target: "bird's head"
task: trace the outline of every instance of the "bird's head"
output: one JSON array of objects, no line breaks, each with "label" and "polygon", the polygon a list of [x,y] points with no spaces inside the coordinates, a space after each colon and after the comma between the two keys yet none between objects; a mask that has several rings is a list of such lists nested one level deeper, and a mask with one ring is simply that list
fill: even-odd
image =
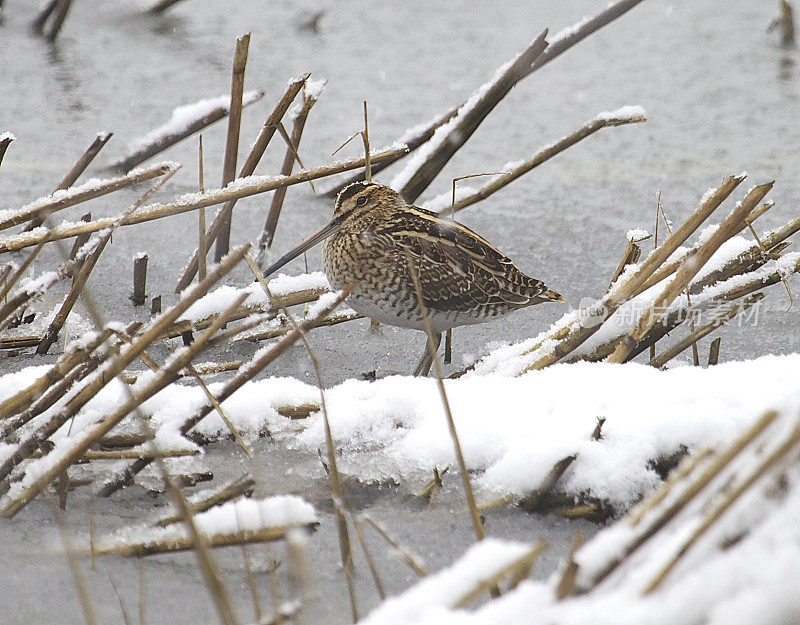
[{"label": "bird's head", "polygon": [[347,222],[368,217],[371,213],[378,217],[382,210],[391,210],[404,204],[402,196],[388,186],[366,181],[351,183],[341,190],[336,199],[333,216],[329,222],[319,230],[279,259],[264,271],[265,277],[270,275],[301,254],[334,233]]}]

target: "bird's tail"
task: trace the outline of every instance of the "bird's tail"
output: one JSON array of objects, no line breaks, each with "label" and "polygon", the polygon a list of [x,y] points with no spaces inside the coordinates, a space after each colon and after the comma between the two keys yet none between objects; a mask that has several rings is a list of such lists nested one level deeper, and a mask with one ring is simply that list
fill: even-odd
[{"label": "bird's tail", "polygon": [[537,296],[541,301],[546,301],[561,302],[566,301],[564,297],[558,293],[552,290],[545,290]]}]

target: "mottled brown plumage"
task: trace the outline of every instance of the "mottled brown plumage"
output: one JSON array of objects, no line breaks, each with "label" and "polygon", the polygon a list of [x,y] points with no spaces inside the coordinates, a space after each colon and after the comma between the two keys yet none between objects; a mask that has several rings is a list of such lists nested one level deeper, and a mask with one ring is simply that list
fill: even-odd
[{"label": "mottled brown plumage", "polygon": [[339,228],[325,240],[322,253],[324,271],[335,289],[342,289],[354,282],[356,286],[348,301],[355,310],[387,324],[425,330],[409,262],[418,276],[422,300],[435,333],[457,326],[482,322],[521,308],[546,301],[564,301],[560,295],[547,289],[543,282],[529,277],[518,270],[509,258],[467,227],[424,209],[408,205],[396,191],[375,183],[355,183],[345,188],[338,196],[334,210],[334,219],[342,219]]},{"label": "mottled brown plumage", "polygon": [[[543,282],[525,275],[504,255],[487,241],[465,226],[424,209],[408,205],[397,192],[386,186],[370,182],[358,182],[347,186],[338,194],[332,220],[319,231],[264,271],[268,275],[320,241],[325,240],[322,251],[323,268],[333,288],[342,289],[356,285],[347,301],[358,312],[386,324],[426,331],[413,274],[418,277],[422,300],[432,331],[440,338],[441,332],[456,326],[483,322],[521,308],[547,301],[564,301],[559,294],[546,288]],[[427,372],[431,362],[423,360],[417,370]]]}]

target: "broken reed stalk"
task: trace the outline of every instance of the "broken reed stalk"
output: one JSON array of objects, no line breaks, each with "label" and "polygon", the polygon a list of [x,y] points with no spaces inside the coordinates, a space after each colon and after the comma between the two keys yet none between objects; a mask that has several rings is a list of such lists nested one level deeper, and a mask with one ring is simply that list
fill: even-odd
[{"label": "broken reed stalk", "polygon": [[[587,20],[582,20],[566,30],[564,36],[552,41],[542,54],[533,64],[531,71],[538,69],[587,37],[626,13],[643,0],[621,0],[612,4],[592,18]],[[439,116],[423,128],[402,136],[397,140],[408,145],[409,153],[414,151],[431,139],[438,128],[444,125],[454,118],[466,102],[464,102]],[[364,179],[364,175],[360,173],[333,187],[327,194],[333,197],[346,185]],[[399,155],[394,160],[385,162],[373,168],[372,173],[376,174],[401,158],[406,155]]]},{"label": "broken reed stalk", "polygon": [[[237,38],[233,61],[229,113],[222,181],[220,186],[223,188],[236,177],[243,94],[244,90],[244,79],[250,40],[250,32]],[[232,213],[227,213],[223,218],[216,241],[215,262],[219,261],[229,251],[231,222]]]},{"label": "broken reed stalk", "polygon": [[56,340],[66,320],[78,298],[98,260],[111,236],[111,232],[106,236],[102,237],[93,251],[86,258],[74,278],[70,291],[44,334],[36,350],[37,355],[45,355]]},{"label": "broken reed stalk", "polygon": [[[235,498],[252,492],[257,482],[250,476],[246,474],[213,490],[209,493],[199,493],[197,497],[189,500],[188,502],[191,507],[192,513],[196,514],[227,502]],[[182,518],[180,514],[176,512],[163,517],[151,524],[158,527],[164,527],[179,522]]]},{"label": "broken reed stalk", "polygon": [[78,187],[70,191],[64,189],[62,193],[40,198],[16,211],[7,218],[0,220],[0,231],[39,218],[44,219],[53,213],[86,201],[97,198],[133,185],[166,175],[176,170],[176,165],[172,163],[160,163],[143,169],[133,170],[120,177],[103,180],[84,187]]},{"label": "broken reed stalk", "polygon": [[147,12],[151,14],[157,14],[161,13],[165,11],[172,6],[178,3],[181,0],[160,0],[147,9]]},{"label": "broken reed stalk", "polygon": [[[245,260],[262,288],[271,301],[276,301],[291,325],[294,332],[297,332],[310,357],[315,373],[320,395],[320,405],[323,417],[328,465],[329,483],[333,499],[341,561],[345,576],[350,600],[351,613],[354,623],[359,620],[359,616],[355,593],[354,578],[354,564],[352,554],[352,547],[347,524],[345,503],[332,436],[325,398],[325,393],[321,370],[318,359],[306,336],[305,331],[297,322],[286,306],[282,304],[280,298],[274,297],[269,288],[265,278],[257,264],[250,256],[246,255]],[[351,290],[357,285],[353,284],[347,290]]]},{"label": "broken reed stalk", "polygon": [[[667,259],[680,246],[698,229],[744,179],[744,175],[726,177],[717,189],[705,195],[700,205],[688,219],[657,248],[649,254],[634,273],[622,283],[606,294],[591,310],[592,317],[604,322],[621,305],[636,293],[641,286]],[[525,351],[527,355],[537,350],[548,340],[558,340],[554,349],[549,351],[534,361],[516,375],[522,375],[528,371],[541,369],[553,364],[576,349],[598,330],[602,323],[586,326],[577,323],[556,329],[543,341]]]},{"label": "broken reed stalk", "polygon": [[798,422],[783,443],[747,472],[746,476],[738,483],[723,494],[721,498],[705,516],[702,521],[687,538],[685,538],[675,552],[647,585],[641,593],[646,596],[656,590],[678,562],[691,548],[697,541],[738,499],[772,467],[782,460],[800,444],[800,422]]},{"label": "broken reed stalk", "polygon": [[57,4],[53,13],[53,17],[51,21],[51,25],[45,36],[48,41],[52,43],[56,40],[65,20],[73,0],[57,0]]},{"label": "broken reed stalk", "polygon": [[55,8],[58,0],[47,0],[42,6],[39,12],[31,25],[33,30],[39,33],[43,31],[44,24],[50,16]]},{"label": "broken reed stalk", "polygon": [[[97,134],[91,145],[86,150],[61,181],[58,185],[55,190],[64,190],[72,187],[77,180],[113,135],[111,132],[102,132]],[[45,216],[40,215],[32,220],[25,228],[26,231],[39,226],[44,223]]]},{"label": "broken reed stalk", "polygon": [[425,160],[413,173],[398,192],[411,204],[429,185],[455,153],[468,140],[491,111],[520,80],[529,74],[534,62],[549,44],[544,40],[548,30],[544,30],[510,65],[493,83],[487,90],[483,91],[473,106],[458,113],[454,118],[446,138],[433,148]]},{"label": "broken reed stalk", "polygon": [[[63,263],[54,271],[44,275],[25,288],[18,289],[16,293],[9,298],[4,298],[3,303],[0,307],[0,330],[5,329],[13,320],[12,314],[32,300],[42,296],[46,290],[59,281],[72,274],[89,254],[95,249],[96,245],[89,249],[85,249],[83,254],[77,256],[73,260]],[[45,236],[42,244],[49,241],[51,237]]]},{"label": "broken reed stalk", "polygon": [[444,387],[442,367],[437,354],[438,343],[435,339],[426,308],[424,304],[418,274],[410,252],[406,251],[406,260],[414,285],[420,310],[428,341],[428,349],[434,365],[437,379],[437,384],[441,398],[450,435],[453,443],[454,451],[459,467],[462,481],[473,527],[477,540],[482,540],[486,537],[474,494],[455,425],[446,391]]},{"label": "broken reed stalk", "polygon": [[[309,325],[308,330],[323,327],[329,327],[334,325],[364,318],[364,315],[352,312],[353,313],[343,313],[330,316],[324,319],[320,319]],[[260,332],[247,334],[240,339],[255,342],[273,339],[284,335],[291,330],[289,326],[281,327]]]},{"label": "broken reed stalk", "polygon": [[[88,340],[84,336],[76,347],[74,342],[47,372],[22,390],[0,403],[0,421],[7,419],[27,409],[55,385],[65,378],[69,373],[88,359],[93,352],[97,349],[108,339],[111,334],[110,330],[104,330]],[[16,419],[4,424],[0,434],[0,439],[4,438],[12,431],[25,423]]]},{"label": "broken reed stalk", "polygon": [[[122,226],[143,223],[193,210],[247,197],[284,187],[303,183],[365,166],[365,159],[361,157],[326,165],[314,169],[303,171],[288,177],[264,178],[257,178],[251,182],[231,185],[225,189],[214,189],[199,197],[190,196],[165,204],[158,203],[145,206],[122,219]],[[109,227],[121,218],[119,216],[103,218],[85,224],[61,226],[57,226],[44,233],[34,231],[0,240],[0,253],[18,250],[35,245],[48,237],[52,240],[59,240],[97,231]],[[406,150],[406,147],[390,149],[371,156],[373,163],[389,159]]]},{"label": "broken reed stalk", "polygon": [[607,291],[608,292],[620,276],[626,267],[631,264],[635,264],[639,259],[641,255],[641,248],[635,243],[633,239],[629,239],[622,257],[609,283]]},{"label": "broken reed stalk", "polygon": [[[95,550],[96,555],[110,555],[133,556],[139,557],[153,554],[186,551],[196,548],[194,539],[190,537],[172,537],[162,540],[157,540],[128,544],[119,544],[106,547],[96,545]],[[285,527],[268,527],[255,530],[241,530],[234,532],[204,537],[204,541],[208,547],[213,548],[246,544],[279,541],[285,538],[287,530],[297,526],[289,526]]]},{"label": "broken reed stalk", "polygon": [[[240,171],[239,178],[251,176],[275,133],[278,125],[293,101],[304,85],[310,74],[305,74],[299,77],[291,79],[284,94],[276,105],[273,111],[267,118]],[[238,198],[234,198],[227,201],[215,217],[205,236],[205,246],[206,252],[216,238],[222,221],[228,213],[232,212]],[[180,292],[190,284],[198,270],[199,250],[195,250],[180,278],[176,287],[175,291]]]},{"label": "broken reed stalk", "polygon": [[109,382],[123,371],[149,345],[160,336],[164,328],[171,324],[225,275],[231,271],[242,259],[249,246],[245,246],[235,250],[210,272],[205,281],[196,285],[183,297],[165,313],[148,324],[140,334],[136,336],[132,344],[104,364],[99,374],[90,379],[76,395],[44,424],[31,433],[18,445],[17,450],[0,465],[0,480],[5,479],[13,468],[19,464],[38,448],[39,441],[48,438],[81,410],[85,404],[99,392]]},{"label": "broken reed stalk", "polygon": [[122,220],[138,208],[171,178],[177,171],[179,167],[174,167],[150,189],[141,196],[120,218],[115,224],[104,232],[94,250],[84,261],[79,271],[73,280],[73,284],[64,302],[45,333],[35,352],[41,355],[46,354],[53,342],[55,342],[59,333],[85,285],[88,278],[105,246]]},{"label": "broken reed stalk", "polygon": [[[203,329],[211,323],[215,315],[212,315],[204,319],[194,322],[187,320],[178,321],[166,328],[161,338],[175,338],[188,331]],[[315,301],[323,294],[329,292],[327,289],[321,288],[317,289],[305,289],[280,296],[285,306],[304,304]],[[274,317],[279,310],[279,306],[273,302],[267,302],[266,304],[244,305],[230,317],[233,322],[262,312]]]},{"label": "broken reed stalk", "polygon": [[653,326],[661,315],[677,296],[686,289],[689,283],[724,242],[734,235],[736,229],[774,185],[774,181],[754,187],[721,224],[708,240],[678,269],[675,276],[640,319],[636,326],[630,330],[607,360],[607,362],[618,363],[624,362],[634,346]]},{"label": "broken reed stalk", "polygon": [[[605,579],[621,563],[661,529],[694,499],[726,467],[749,445],[765,431],[774,421],[779,414],[774,411],[767,411],[753,425],[744,432],[729,446],[703,464],[695,471],[698,475],[685,484],[682,489],[663,510],[652,509],[648,514],[654,518],[643,517],[638,522],[641,526],[639,533],[632,537],[629,543],[620,546],[619,556],[608,562],[589,582],[589,586],[576,589],[578,593],[587,592]],[[648,501],[646,500],[639,506],[648,507]],[[662,496],[658,490],[653,496]],[[637,508],[630,514],[637,515]]]},{"label": "broken reed stalk", "polygon": [[[178,131],[160,135],[148,144],[139,148],[119,161],[111,165],[109,169],[122,170],[127,170],[138,165],[161,152],[212,124],[226,117],[229,113],[229,105],[219,105],[202,116],[193,120]],[[243,101],[242,106],[247,107],[263,98],[265,92],[260,91],[249,92]]]},{"label": "broken reed stalk", "polygon": [[[203,350],[210,339],[224,324],[227,320],[224,313],[187,348],[181,352],[153,377],[151,381],[112,413],[90,428],[76,436],[74,443],[51,467],[47,469],[17,495],[5,501],[0,514],[6,518],[12,517],[36,496],[56,477],[81,457],[101,438],[107,434],[127,416],[134,411],[138,411],[140,405],[177,379],[177,372],[187,366],[195,356]],[[240,297],[229,310],[233,311],[244,297]],[[136,342],[129,347],[132,351]]]},{"label": "broken reed stalk", "polygon": [[[293,330],[267,350],[261,350],[257,352],[252,360],[241,368],[232,379],[228,381],[216,395],[217,401],[222,403],[279,357],[293,344],[301,337],[297,331]],[[147,459],[140,459],[131,464],[122,474],[106,482],[99,492],[102,496],[109,496],[121,488],[129,484],[136,475],[149,465],[151,461]],[[185,436],[203,419],[215,409],[209,402],[196,413],[184,421],[180,428],[181,435]],[[305,330],[308,324],[312,322],[317,318],[324,318],[340,305],[349,294],[350,290],[346,290],[330,305],[321,310],[317,317],[304,320],[300,325]]]},{"label": "broken reed stalk", "polygon": [[132,301],[135,306],[144,305],[146,296],[146,281],[148,260],[149,258],[147,254],[143,254],[134,258],[133,265],[133,288]]},{"label": "broken reed stalk", "polygon": [[368,124],[368,116],[367,101],[363,100],[364,118],[364,129],[362,135],[364,145],[365,161],[365,179],[368,183],[372,181],[372,170],[370,158],[370,148]]},{"label": "broken reed stalk", "polygon": [[[69,254],[69,259],[73,260],[76,256],[81,247],[87,243],[90,235],[88,234],[83,234],[76,237],[75,238],[74,242]],[[80,221],[87,222],[91,222],[91,213],[89,212],[80,217]]]},{"label": "broken reed stalk", "polygon": [[[307,93],[304,87],[302,98],[302,103],[293,122],[292,130],[280,173],[285,176],[291,175],[296,158],[305,124],[311,109],[317,101],[319,93]],[[284,187],[274,192],[266,220],[256,246],[256,254],[258,259],[263,259],[267,249],[271,247],[287,189]]]},{"label": "broken reed stalk", "polygon": [[716,337],[711,343],[709,348],[708,363],[708,367],[713,366],[718,364],[720,351],[721,337]]},{"label": "broken reed stalk", "polygon": [[[699,243],[679,258],[669,263],[665,264],[652,274],[649,279],[642,284],[637,291],[637,295],[641,293],[675,273],[684,261],[697,251]],[[732,236],[738,235],[743,231],[768,209],[771,208],[774,203],[770,201],[764,203],[752,211],[750,215],[736,228]],[[797,219],[798,225],[800,229],[800,219]],[[791,236],[792,233],[785,236]]]},{"label": "broken reed stalk", "polygon": [[3,133],[3,135],[0,139],[0,164],[2,164],[3,159],[7,149],[10,144],[14,139],[13,135]]},{"label": "broken reed stalk", "polygon": [[622,118],[598,117],[588,122],[576,131],[541,149],[532,158],[517,166],[511,171],[501,175],[475,193],[454,203],[440,212],[445,215],[453,214],[471,205],[487,198],[518,178],[560,153],[603,128],[645,122],[646,118],[641,115]]},{"label": "broken reed stalk", "polygon": [[[46,240],[39,243],[16,270],[11,277],[6,280],[0,293],[0,300],[5,301],[8,294],[28,268],[44,246],[47,241]],[[4,318],[0,315],[0,321]]]},{"label": "broken reed stalk", "polygon": [[381,601],[385,600],[387,596],[379,573],[370,549],[364,537],[363,526],[363,522],[355,521],[354,523],[357,539],[364,555],[374,584],[379,597]]},{"label": "broken reed stalk", "polygon": [[728,306],[717,315],[715,312],[715,320],[698,328],[654,358],[650,360],[649,365],[656,367],[661,367],[688,348],[712,332],[752,306],[756,304],[766,296],[762,293],[758,293],[740,301]]}]

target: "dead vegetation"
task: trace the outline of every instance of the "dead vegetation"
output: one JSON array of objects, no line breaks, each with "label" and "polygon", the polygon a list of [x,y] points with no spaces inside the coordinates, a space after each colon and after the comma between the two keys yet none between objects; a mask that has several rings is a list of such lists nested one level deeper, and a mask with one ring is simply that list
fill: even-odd
[{"label": "dead vegetation", "polygon": [[[283,405],[279,414],[299,421],[320,410],[326,417],[326,457],[344,574],[348,582],[353,621],[360,617],[353,587],[352,525],[367,558],[371,575],[381,596],[385,596],[377,567],[362,538],[367,525],[384,537],[420,577],[428,573],[418,557],[367,516],[351,521],[337,468],[336,449],[327,421],[323,375],[305,335],[309,330],[361,318],[351,311],[336,312],[349,292],[340,293],[309,316],[298,310],[329,292],[322,286],[272,294],[257,265],[272,244],[288,187],[352,171],[367,179],[420,148],[426,156],[401,174],[402,194],[411,202],[420,195],[508,92],[521,80],[641,1],[622,0],[550,44],[544,30],[471,105],[452,108],[427,127],[389,148],[370,152],[365,103],[364,156],[307,168],[300,157],[303,128],[322,90],[309,88],[309,74],[291,80],[268,117],[236,177],[242,109],[265,96],[260,90],[248,96],[243,89],[249,34],[236,41],[229,105],[214,106],[176,132],[161,133],[114,166],[128,173],[81,186],[75,184],[112,135],[101,132],[48,197],[40,198],[0,218],[0,230],[19,229],[0,239],[0,254],[29,250],[21,263],[0,265],[0,347],[10,355],[47,354],[56,344],[69,315],[80,298],[94,313],[95,331],[67,344],[45,374],[0,403],[0,438],[7,448],[0,460],[0,516],[13,517],[39,495],[57,492],[61,508],[67,505],[76,467],[100,496],[107,497],[134,483],[144,470],[157,464],[163,487],[172,497],[173,509],[134,536],[91,538],[84,550],[93,557],[111,554],[135,556],[194,549],[222,622],[238,623],[210,548],[290,540],[293,531],[315,528],[316,520],[300,515],[292,522],[263,522],[253,527],[205,525],[205,512],[246,500],[257,486],[251,476],[187,497],[182,491],[207,475],[171,475],[163,459],[197,455],[208,441],[192,430],[208,415],[218,413],[247,454],[250,448],[224,413],[223,403],[298,342],[304,343],[315,365],[320,391],[319,401]],[[800,230],[800,218],[789,222],[712,271],[700,273],[713,254],[772,206],[763,200],[772,187],[771,181],[751,188],[709,236],[680,251],[746,178],[734,174],[705,196],[694,213],[642,259],[641,239],[629,238],[606,294],[592,308],[567,315],[534,345],[522,349],[515,364],[517,376],[561,362],[596,361],[624,363],[650,349],[649,365],[660,367],[760,301],[765,291],[800,270],[800,261],[780,262],[790,238]],[[621,521],[633,528],[623,556],[592,577],[582,572],[578,537],[557,589],[559,598],[594,592],[612,571],[625,569],[627,556],[647,545],[681,515],[696,515],[700,499],[710,507],[697,530],[665,561],[644,592],[655,592],[685,552],[704,539],[704,532],[764,474],[777,471],[797,448],[797,429],[772,454],[757,446],[778,415],[769,413],[729,449],[653,459],[664,473],[678,466],[663,488]],[[124,226],[161,225],[164,218],[195,210],[199,216],[198,246],[178,278],[174,304],[154,307],[150,321],[122,323],[98,315],[87,282],[114,231]],[[201,173],[199,193],[148,205],[149,198],[180,168],[176,163],[164,163],[131,169],[227,115],[229,121],[221,188],[205,190]],[[577,455],[571,454],[558,461],[542,483],[521,499],[505,499],[480,506],[514,503],[531,512],[604,520],[620,512],[589,494],[560,491],[558,483]],[[183,444],[168,448],[156,443],[141,404],[187,376],[203,389],[207,401],[179,426]],[[603,128],[645,122],[642,113],[621,113],[597,117],[507,172],[501,172],[477,192],[444,209],[452,214],[480,202],[541,164]],[[526,576],[545,545],[537,541],[522,555],[494,568],[446,605],[461,608],[483,595],[498,596],[506,579],[511,589]],[[54,226],[52,214],[148,181],[157,181],[136,203],[116,215]],[[221,308],[201,318],[187,319],[186,312],[245,261],[267,293],[255,302],[244,288]],[[238,199],[274,191],[253,261],[249,244],[230,248],[231,224]],[[448,402],[441,363],[435,355],[433,361],[476,538],[484,539],[483,524]],[[211,349],[241,340],[261,341],[279,339],[247,362],[196,362]],[[128,400],[90,423],[80,421],[81,409],[115,379],[126,383]],[[36,314],[35,301],[66,282],[67,293],[59,310],[42,334],[20,334]],[[276,132],[287,145],[278,176],[255,176],[255,170]],[[46,4],[36,23],[54,40],[65,18],[71,2],[55,0]],[[45,246],[59,246],[63,261],[30,280],[23,277]],[[147,255],[134,261],[133,305],[146,303]],[[659,344],[674,330],[693,323],[698,310],[713,315],[713,320],[686,331],[686,336],[659,351]],[[259,618],[259,623],[290,621],[303,606],[274,600],[272,616]],[[160,363],[148,354],[157,343],[181,336],[185,342]],[[730,463],[742,451],[754,454],[759,463],[746,475]],[[615,315],[638,301],[636,323],[617,325]],[[231,371],[219,390],[211,392],[203,377]],[[299,95],[301,107],[289,131],[282,120]],[[302,578],[307,555],[301,547],[289,551]],[[711,500],[720,491],[706,486],[738,479],[722,500]],[[432,499],[447,467],[423,491]],[[14,137],[0,137],[0,163]],[[204,210],[222,207],[206,229]],[[606,340],[587,349],[591,337],[602,330]],[[720,347],[717,339],[707,362],[717,363]],[[108,460],[127,461],[113,472],[105,470]],[[159,2],[149,10],[155,14],[176,3]],[[603,422],[586,436],[599,441]],[[217,264],[205,264],[213,243]],[[82,552],[65,540],[65,548],[75,556]],[[92,614],[88,596],[83,596],[85,614]],[[130,369],[139,360],[149,371]],[[75,426],[66,438],[55,434]]]}]

